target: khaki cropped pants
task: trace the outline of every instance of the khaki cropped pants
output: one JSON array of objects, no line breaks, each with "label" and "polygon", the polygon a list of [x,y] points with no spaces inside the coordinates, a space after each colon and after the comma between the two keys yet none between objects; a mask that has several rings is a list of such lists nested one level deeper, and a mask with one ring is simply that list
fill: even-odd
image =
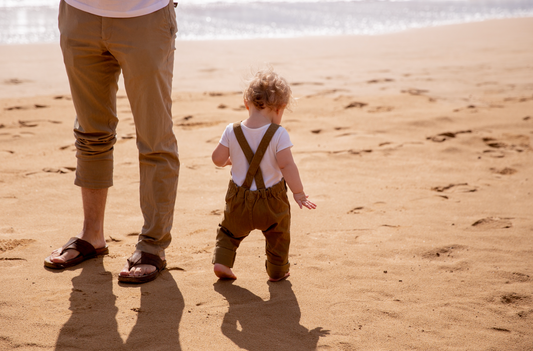
[{"label": "khaki cropped pants", "polygon": [[237,249],[242,241],[252,230],[257,229],[262,231],[266,240],[266,269],[269,276],[274,279],[283,278],[291,266],[288,260],[290,241],[290,207],[287,195],[287,187],[284,180],[267,189],[251,190],[238,186],[230,179],[226,197],[226,203],[223,220],[220,224],[217,232],[216,245],[212,262],[219,263],[231,268],[234,264]]},{"label": "khaki cropped pants", "polygon": [[145,222],[136,249],[157,255],[169,245],[177,187],[179,168],[177,141],[172,129],[171,98],[175,43],[177,28],[175,11],[171,0],[167,7],[147,15],[130,18],[110,18],[98,16],[79,10],[61,1],[59,12],[60,41],[76,114],[74,131],[77,151],[77,164],[75,184],[81,187],[93,189],[101,189],[113,186],[113,150],[116,139],[116,129],[118,122],[116,107],[119,74],[123,72],[126,91],[132,109],[136,130],[140,169],[140,203]]}]

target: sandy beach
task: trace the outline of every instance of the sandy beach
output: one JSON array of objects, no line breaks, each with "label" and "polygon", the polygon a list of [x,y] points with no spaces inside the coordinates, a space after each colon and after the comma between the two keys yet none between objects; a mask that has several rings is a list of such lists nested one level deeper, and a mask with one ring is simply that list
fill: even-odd
[{"label": "sandy beach", "polygon": [[[117,275],[134,248],[142,223],[138,199],[139,175],[134,123],[124,89],[119,90],[118,111],[120,120],[115,155],[115,186],[110,189],[105,228],[110,254],[60,272],[44,269],[43,258],[80,231],[82,218],[80,190],[73,184],[76,164],[72,127],[75,114],[58,44],[0,46],[0,340],[0,350],[512,350],[533,351],[533,67],[533,17],[419,29],[391,35],[221,41],[177,41],[173,113],[181,164],[172,243],[166,254],[169,268],[155,281],[141,286],[119,286]],[[300,210],[292,200],[291,277],[279,283],[268,283],[264,267],[264,237],[254,231],[239,248],[235,268],[236,282],[218,281],[212,271],[211,257],[230,170],[214,167],[210,157],[226,124],[247,118],[240,92],[247,72],[268,62],[291,83],[298,104],[282,120],[294,144],[293,150],[307,194],[319,207],[314,211]]]}]

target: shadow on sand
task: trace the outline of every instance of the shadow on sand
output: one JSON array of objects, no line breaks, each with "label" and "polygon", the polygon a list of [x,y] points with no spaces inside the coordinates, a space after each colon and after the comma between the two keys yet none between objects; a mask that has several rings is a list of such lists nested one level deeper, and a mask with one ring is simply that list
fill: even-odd
[{"label": "shadow on sand", "polygon": [[290,281],[286,280],[275,283],[269,283],[270,300],[265,301],[248,290],[235,285],[233,280],[219,280],[214,285],[215,290],[226,298],[229,304],[229,309],[224,317],[221,328],[222,333],[235,343],[238,347],[251,351],[278,350],[307,351],[316,349],[319,338],[330,333],[320,327],[310,330],[300,324],[301,312]]},{"label": "shadow on sand", "polygon": [[[136,323],[125,343],[119,333],[116,317],[118,309],[115,303],[117,298],[113,293],[113,275],[104,269],[102,257],[84,263],[80,275],[72,279],[72,290],[70,301],[71,316],[62,328],[59,334],[55,349],[58,351],[79,349],[84,350],[181,350],[179,338],[179,325],[184,308],[184,299],[169,271],[165,270],[160,277],[153,282],[141,285],[140,290],[141,301]],[[164,334],[164,338],[156,337]]]}]

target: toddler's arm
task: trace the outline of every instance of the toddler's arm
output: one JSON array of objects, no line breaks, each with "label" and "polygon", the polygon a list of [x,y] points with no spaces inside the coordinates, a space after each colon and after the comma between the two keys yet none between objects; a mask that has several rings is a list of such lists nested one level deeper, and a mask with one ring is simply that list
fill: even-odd
[{"label": "toddler's arm", "polygon": [[228,165],[231,165],[231,161],[229,153],[229,148],[219,143],[215,149],[212,154],[212,160],[215,165],[219,167],[224,167]]},{"label": "toddler's arm", "polygon": [[308,200],[308,196],[304,193],[303,184],[302,184],[298,169],[294,161],[290,147],[276,153],[277,162],[283,175],[286,182],[293,193],[293,197],[301,209],[303,205],[304,206],[309,209],[315,209],[317,205]]}]

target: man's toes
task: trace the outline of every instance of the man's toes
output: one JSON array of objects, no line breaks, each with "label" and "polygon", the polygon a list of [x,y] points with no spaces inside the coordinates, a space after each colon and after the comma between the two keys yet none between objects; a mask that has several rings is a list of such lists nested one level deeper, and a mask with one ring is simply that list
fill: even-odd
[{"label": "man's toes", "polygon": [[128,267],[127,265],[118,273],[122,276],[128,276],[130,273],[129,269],[128,271]]},{"label": "man's toes", "polygon": [[155,266],[148,265],[143,267],[142,268],[142,274],[145,275],[153,273],[156,269]]},{"label": "man's toes", "polygon": [[59,257],[61,252],[62,248],[58,248],[60,249],[57,249],[51,252],[51,254],[49,256],[50,261],[54,262],[53,261],[53,260]]},{"label": "man's toes", "polygon": [[59,248],[51,252],[51,256],[59,256],[62,249],[63,248]]},{"label": "man's toes", "polygon": [[137,277],[140,276],[147,275],[155,271],[155,267],[148,265],[138,265],[140,266],[133,267],[130,271],[130,275],[133,276]]}]

